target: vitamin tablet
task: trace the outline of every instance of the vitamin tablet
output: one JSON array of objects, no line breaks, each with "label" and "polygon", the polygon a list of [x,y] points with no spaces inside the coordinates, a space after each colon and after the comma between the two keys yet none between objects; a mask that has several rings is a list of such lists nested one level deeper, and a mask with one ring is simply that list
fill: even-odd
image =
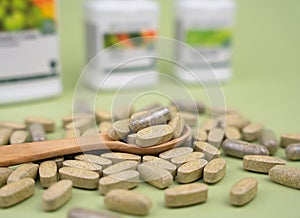
[{"label": "vitamin tablet", "polygon": [[62,124],[65,129],[66,127],[69,123],[71,123],[76,120],[84,119],[93,120],[94,118],[94,116],[92,114],[88,113],[80,113],[82,114],[77,113],[72,115],[67,115],[62,118]]},{"label": "vitamin tablet", "polygon": [[91,127],[92,123],[92,120],[90,119],[77,119],[79,120],[74,120],[74,121],[66,125],[65,128],[67,130],[74,129],[78,129],[80,133],[84,132],[86,130]]},{"label": "vitamin tablet", "polygon": [[171,163],[172,163],[177,167],[181,166],[183,164],[192,160],[204,159],[205,155],[201,152],[191,152],[193,153],[178,156],[174,157],[171,159]]},{"label": "vitamin tablet", "polygon": [[0,188],[5,185],[6,185],[7,181],[7,180],[9,176],[13,171],[12,169],[5,167],[0,167]]},{"label": "vitamin tablet", "polygon": [[109,159],[95,155],[91,154],[83,154],[75,156],[75,159],[78,160],[93,163],[91,164],[96,164],[96,166],[98,165],[102,166],[102,170],[103,169],[107,167],[112,165],[112,161]]},{"label": "vitamin tablet", "polygon": [[29,130],[31,137],[31,141],[35,142],[39,141],[43,141],[47,140],[47,139],[43,125],[42,125],[38,123],[33,123],[29,125]]},{"label": "vitamin tablet", "polygon": [[212,128],[209,133],[208,135],[207,142],[217,148],[219,148],[223,140],[224,136],[224,130],[220,128]]},{"label": "vitamin tablet", "polygon": [[0,189],[0,207],[6,208],[12,206],[21,202],[30,197],[34,194],[35,182],[32,178],[24,178],[17,181],[13,182],[12,182],[4,186]]},{"label": "vitamin tablet", "polygon": [[24,130],[26,129],[26,125],[25,124],[11,121],[0,121],[0,128],[8,128],[14,130]]},{"label": "vitamin tablet", "polygon": [[65,179],[70,180],[73,182],[73,186],[76,187],[86,189],[97,189],[98,185],[99,178],[99,174],[95,172],[89,170],[71,167],[61,167],[63,168],[59,169],[59,175],[60,179]]},{"label": "vitamin tablet", "polygon": [[48,189],[43,192],[42,197],[42,206],[43,210],[48,211],[52,211],[56,210],[61,207],[71,199],[72,195],[72,185],[73,185],[71,180],[61,180],[51,185]]},{"label": "vitamin tablet", "polygon": [[183,131],[185,123],[183,118],[180,113],[177,113],[173,115],[169,123],[167,124],[170,125],[172,127],[173,131],[173,138],[177,138],[180,137]]},{"label": "vitamin tablet", "polygon": [[139,183],[139,172],[138,172],[134,170],[127,170],[118,173],[103,177],[99,180],[98,191],[99,189],[100,194],[104,195],[108,193],[110,190],[117,189],[131,189],[136,187]]},{"label": "vitamin tablet", "polygon": [[46,188],[57,182],[58,178],[57,170],[57,166],[55,162],[56,161],[45,161],[41,163],[39,169],[39,175],[40,183],[42,187]]},{"label": "vitamin tablet", "polygon": [[72,167],[77,168],[84,169],[96,172],[100,174],[101,177],[102,173],[102,167],[100,165],[89,162],[77,160],[66,160],[64,161],[63,162],[63,166],[66,167]]},{"label": "vitamin tablet", "polygon": [[204,184],[198,183],[199,184],[194,183],[192,184],[186,184],[173,187],[166,189],[164,193],[165,205],[167,207],[181,207],[193,205],[201,203],[206,201],[208,197],[208,186]]},{"label": "vitamin tablet", "polygon": [[110,166],[103,170],[103,175],[106,176],[113,174],[120,173],[118,172],[129,170],[136,170],[138,163],[137,161],[124,161],[117,163],[111,166]]},{"label": "vitamin tablet", "polygon": [[112,126],[112,122],[106,121],[100,123],[98,128],[101,133],[107,133],[111,126]]},{"label": "vitamin tablet", "polygon": [[82,136],[98,136],[99,132],[97,128],[93,127],[91,127],[87,129],[82,133]]},{"label": "vitamin tablet", "polygon": [[28,131],[22,130],[18,130],[14,131],[10,137],[10,144],[16,144],[25,143],[28,139],[29,135]]},{"label": "vitamin tablet", "polygon": [[104,109],[97,109],[95,112],[96,121],[101,123],[102,122],[110,121],[112,120],[112,116],[111,116],[110,112]]},{"label": "vitamin tablet", "polygon": [[240,140],[242,136],[241,135],[240,130],[235,127],[228,126],[227,128],[226,126],[225,133],[225,138],[228,139],[233,139]]},{"label": "vitamin tablet", "polygon": [[257,140],[261,135],[264,127],[262,124],[258,123],[251,123],[243,127],[242,131],[243,139],[250,142]]},{"label": "vitamin tablet", "polygon": [[130,131],[128,124],[128,119],[124,119],[126,120],[121,120],[114,122],[113,123],[109,129],[107,133],[109,137],[115,140],[118,140],[126,138]]},{"label": "vitamin tablet", "polygon": [[117,190],[112,190],[108,192],[104,199],[104,202],[107,208],[111,210],[123,213],[134,215],[147,215],[152,205],[152,201],[146,196],[142,194],[131,191],[119,189],[115,189]]},{"label": "vitamin tablet", "polygon": [[248,155],[269,155],[268,149],[264,146],[256,144],[250,143],[244,141],[231,139],[226,139],[222,144],[223,153],[228,156],[236,157],[239,158],[243,158],[243,156]]},{"label": "vitamin tablet", "polygon": [[277,165],[270,169],[269,174],[270,179],[274,182],[285,186],[297,189],[300,189],[300,169],[299,167],[295,167],[284,165]]},{"label": "vitamin tablet", "polygon": [[110,152],[106,153],[100,154],[102,155],[100,156],[111,160],[113,164],[127,160],[138,161],[136,162],[141,162],[141,157],[137,155],[128,153],[116,152]]},{"label": "vitamin tablet", "polygon": [[42,125],[45,131],[48,132],[53,132],[55,128],[55,121],[51,119],[43,117],[29,116],[31,117],[26,117],[25,120],[25,124],[26,122],[27,126],[30,126],[32,124],[36,123]]},{"label": "vitamin tablet", "polygon": [[241,130],[244,127],[249,124],[249,120],[246,119],[246,118],[239,114],[235,114],[235,113],[233,114],[226,114],[224,115],[226,126],[226,127],[231,126],[235,127]]},{"label": "vitamin tablet", "polygon": [[77,129],[69,129],[65,131],[65,135],[63,136],[66,138],[75,138],[80,136],[80,131]]},{"label": "vitamin tablet", "polygon": [[255,178],[251,177],[247,177],[240,180],[232,186],[232,187],[230,191],[230,203],[233,205],[237,206],[241,206],[246,204],[252,200],[257,194],[258,190],[258,180]]},{"label": "vitamin tablet", "polygon": [[169,125],[155,125],[157,126],[153,126],[145,128],[137,132],[136,144],[141,147],[147,147],[155,145],[161,144],[168,141],[172,139],[173,133],[173,128]]},{"label": "vitamin tablet", "polygon": [[273,131],[269,129],[264,129],[262,132],[261,138],[260,143],[261,141],[261,145],[265,146],[268,150],[270,154],[270,155],[274,155],[278,149],[279,145],[279,143],[274,132],[275,131]]},{"label": "vitamin tablet", "polygon": [[145,164],[140,164],[137,168],[137,169],[140,174],[140,178],[144,181],[157,188],[162,189],[163,189],[169,186],[173,183],[173,177],[170,172],[163,168],[147,164],[148,163],[143,163]]},{"label": "vitamin tablet", "polygon": [[286,157],[290,160],[300,160],[300,143],[295,143],[297,144],[291,144],[286,147],[285,150]]},{"label": "vitamin tablet", "polygon": [[195,141],[197,142],[194,142],[195,147],[194,148],[195,151],[198,151],[203,153],[207,161],[211,161],[212,159],[217,158],[220,156],[220,152],[217,148],[213,146],[208,143],[200,141]]},{"label": "vitamin tablet", "polygon": [[7,145],[9,142],[9,140],[13,132],[13,130],[8,128],[0,128],[0,145]]},{"label": "vitamin tablet", "polygon": [[203,129],[197,129],[197,128],[193,131],[193,135],[192,136],[195,141],[206,141],[208,136],[206,131]]},{"label": "vitamin tablet", "polygon": [[39,167],[39,165],[37,164],[30,163],[26,163],[21,165],[10,174],[7,180],[7,183],[9,183],[17,181],[24,178],[30,178],[34,179],[36,178]]},{"label": "vitamin tablet", "polygon": [[169,161],[174,157],[183,155],[187,154],[192,153],[193,149],[189,147],[180,147],[176,148],[160,153],[159,156],[161,158]]},{"label": "vitamin tablet", "polygon": [[291,144],[298,143],[300,143],[300,134],[292,134],[288,133],[290,134],[282,134],[280,137],[281,143],[280,141],[281,146],[285,148],[286,147]]},{"label": "vitamin tablet", "polygon": [[243,168],[247,170],[262,173],[268,173],[270,169],[276,165],[285,165],[286,163],[284,160],[277,157],[273,157],[264,155],[245,155],[243,158]]},{"label": "vitamin tablet", "polygon": [[198,118],[199,118],[197,113],[194,113],[181,111],[180,113],[182,118],[183,118],[184,122],[191,127],[195,127],[196,126],[198,122]]},{"label": "vitamin tablet", "polygon": [[186,163],[180,166],[177,170],[177,176],[176,178],[179,183],[190,183],[202,178],[203,174],[203,170],[205,166],[206,166],[208,162],[207,161],[203,159],[198,159],[200,160],[193,160]]},{"label": "vitamin tablet", "polygon": [[154,166],[158,167],[163,168],[170,172],[174,178],[176,175],[176,173],[177,167],[173,164],[168,161],[161,158],[157,158],[147,162],[145,163],[151,165],[149,166]]},{"label": "vitamin tablet", "polygon": [[212,160],[204,167],[203,174],[203,181],[207,183],[216,183],[220,181],[225,176],[226,172],[226,162],[225,160],[220,158],[217,158]]}]

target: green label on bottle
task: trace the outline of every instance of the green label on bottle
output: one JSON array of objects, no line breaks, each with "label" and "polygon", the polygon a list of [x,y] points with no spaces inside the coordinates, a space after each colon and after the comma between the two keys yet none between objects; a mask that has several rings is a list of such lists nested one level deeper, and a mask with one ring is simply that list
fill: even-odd
[{"label": "green label on bottle", "polygon": [[228,47],[230,44],[232,33],[232,29],[218,29],[216,30],[188,30],[186,33],[186,43],[192,46],[215,47]]}]

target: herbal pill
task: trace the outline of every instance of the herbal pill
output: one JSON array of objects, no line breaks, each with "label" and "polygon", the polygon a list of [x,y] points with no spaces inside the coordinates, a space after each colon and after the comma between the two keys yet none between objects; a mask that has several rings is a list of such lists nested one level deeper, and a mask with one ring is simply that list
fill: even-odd
[{"label": "herbal pill", "polygon": [[163,143],[168,141],[172,139],[173,132],[173,128],[171,126],[167,125],[155,125],[157,126],[153,126],[145,128],[137,132],[136,144],[141,147],[147,147]]},{"label": "herbal pill", "polygon": [[186,154],[192,153],[193,149],[189,147],[178,147],[180,148],[175,148],[164,152],[159,154],[159,157],[166,160],[170,161],[173,157],[180,156]]},{"label": "herbal pill", "polygon": [[5,185],[7,184],[7,180],[9,176],[13,171],[14,170],[4,167],[0,167],[0,188]]},{"label": "herbal pill", "polygon": [[71,199],[72,195],[72,181],[68,180],[61,180],[56,183],[52,184],[47,190],[46,189],[42,195],[42,206],[43,210],[48,211],[52,211],[56,210],[62,206]]},{"label": "herbal pill", "polygon": [[100,194],[104,195],[108,192],[113,189],[131,189],[135,187],[139,184],[139,172],[138,172],[134,170],[127,170],[118,173],[103,177],[99,180],[99,184],[98,189],[100,193]]},{"label": "herbal pill", "polygon": [[68,216],[66,217],[71,218],[121,218],[121,216],[113,214],[101,212],[102,211],[97,211],[89,209],[77,208],[72,208],[70,211],[69,209]]},{"label": "herbal pill", "polygon": [[206,166],[208,162],[207,161],[203,159],[198,159],[200,160],[193,160],[186,163],[180,166],[177,170],[177,181],[180,183],[190,183],[199,179],[202,178],[203,174],[203,170],[205,166]]},{"label": "herbal pill", "polygon": [[99,132],[98,129],[94,128],[96,127],[92,127],[90,128],[89,128],[83,132],[81,136],[98,136]]},{"label": "herbal pill", "polygon": [[106,121],[100,123],[98,128],[100,133],[107,133],[109,129],[112,125],[112,122]]},{"label": "herbal pill", "polygon": [[199,184],[194,183],[192,184],[186,184],[173,187],[166,189],[164,193],[165,205],[167,207],[181,207],[193,205],[201,203],[206,201],[208,196],[208,186],[204,184],[198,183]]},{"label": "herbal pill", "polygon": [[144,181],[157,188],[162,189],[163,189],[169,186],[173,183],[173,177],[170,172],[163,168],[147,164],[140,164],[137,168],[137,169],[140,174],[140,178]]},{"label": "herbal pill", "polygon": [[203,129],[196,129],[193,131],[193,135],[192,135],[194,140],[197,141],[206,141],[208,136],[206,131]]},{"label": "herbal pill", "polygon": [[291,144],[298,143],[300,143],[300,134],[282,134],[280,138],[281,142],[280,141],[281,146],[285,148],[286,147]]},{"label": "herbal pill", "polygon": [[[208,132],[214,127],[216,126],[216,120],[214,119],[209,119],[207,120],[201,124],[201,128],[200,129],[205,131]],[[198,140],[201,141],[205,141],[203,140]]]},{"label": "herbal pill", "polygon": [[88,162],[102,166],[103,169],[107,167],[112,165],[112,161],[109,159],[101,157],[96,155],[90,154],[83,154],[75,156],[75,159],[78,160]]},{"label": "herbal pill", "polygon": [[227,139],[223,142],[222,147],[223,151],[225,155],[231,156],[239,158],[243,158],[243,156],[248,155],[269,155],[268,149],[265,147],[261,145],[250,143],[243,141],[239,140]]},{"label": "herbal pill", "polygon": [[291,144],[286,147],[285,150],[286,157],[290,160],[300,160],[300,143],[295,143],[297,144]]},{"label": "herbal pill", "polygon": [[273,131],[269,129],[265,129],[262,131],[261,140],[261,145],[265,146],[268,150],[270,154],[270,155],[274,155],[278,149],[279,145],[279,143],[274,132],[275,131]]},{"label": "herbal pill", "polygon": [[248,120],[239,114],[228,114],[224,115],[224,116],[226,124],[226,128],[228,126],[232,126],[237,128],[241,130],[244,127],[249,124],[249,120]]},{"label": "herbal pill", "polygon": [[143,155],[142,162],[144,163],[155,160],[160,159],[160,158],[155,156],[149,155],[145,155],[144,157]]},{"label": "herbal pill", "polygon": [[204,167],[203,174],[203,181],[207,183],[216,183],[221,180],[225,176],[226,170],[226,162],[225,160],[220,158],[217,158],[212,160]]},{"label": "herbal pill", "polygon": [[19,181],[12,182],[4,186],[0,189],[0,207],[6,208],[12,206],[21,202],[30,197],[34,194],[35,182],[32,178],[25,178],[18,180]]},{"label": "herbal pill", "polygon": [[10,137],[13,132],[13,130],[8,128],[0,128],[0,145],[7,145],[9,142]]},{"label": "herbal pill", "polygon": [[92,123],[92,120],[90,119],[80,119],[76,120],[66,125],[65,128],[66,130],[73,129],[78,129],[80,133],[84,132],[86,130],[91,127]]},{"label": "herbal pill", "polygon": [[84,169],[96,172],[100,174],[101,177],[102,173],[102,167],[100,165],[88,162],[77,160],[66,160],[64,161],[63,162],[63,166],[66,167],[72,167],[77,168]]},{"label": "herbal pill", "polygon": [[141,157],[137,155],[128,153],[116,152],[110,152],[106,153],[100,154],[102,155],[100,156],[111,160],[113,164],[127,160],[131,160],[139,162],[141,162]]},{"label": "herbal pill", "polygon": [[178,156],[174,157],[171,159],[171,163],[172,163],[177,167],[178,167],[183,164],[192,160],[204,159],[205,155],[201,152],[191,152],[193,153]]},{"label": "herbal pill", "polygon": [[175,101],[171,103],[171,106],[176,106],[176,109],[177,107],[179,111],[182,111],[196,113],[204,113],[206,108],[205,104],[203,102],[197,101],[191,100],[193,101],[188,100],[180,99],[179,100],[175,100]]},{"label": "herbal pill", "polygon": [[258,123],[251,123],[243,127],[242,131],[243,139],[250,142],[253,141],[257,140],[261,135],[264,127],[262,124]]},{"label": "herbal pill", "polygon": [[40,182],[42,187],[46,188],[53,184],[53,183],[57,182],[58,178],[57,171],[57,166],[55,162],[56,161],[45,161],[40,164],[39,171],[39,176]]},{"label": "herbal pill", "polygon": [[45,132],[43,125],[42,125],[38,123],[33,123],[29,125],[29,131],[31,136],[31,140],[34,142],[47,140]]},{"label": "herbal pill", "polygon": [[125,120],[121,120],[114,122],[113,123],[107,133],[109,137],[115,140],[118,140],[123,139],[129,134],[130,130],[128,125],[128,121],[126,118]]},{"label": "herbal pill", "polygon": [[29,133],[27,131],[23,130],[18,130],[14,131],[10,137],[10,144],[18,144],[26,142],[29,136]]},{"label": "herbal pill", "polygon": [[69,129],[65,131],[65,135],[63,136],[66,138],[75,138],[80,136],[80,131],[77,129]]},{"label": "herbal pill", "polygon": [[132,144],[135,145],[136,143],[137,133],[132,133],[134,134],[129,134],[127,137],[126,143],[127,142],[128,144]]},{"label": "herbal pill", "polygon": [[255,178],[251,177],[247,177],[240,180],[232,186],[231,190],[230,191],[230,203],[233,205],[237,206],[241,206],[246,204],[252,200],[256,195],[258,190],[258,180]]},{"label": "herbal pill", "polygon": [[136,116],[130,118],[129,122],[129,126],[132,131],[136,132],[147,127],[158,125],[165,124],[171,119],[171,113],[169,108],[167,107],[161,107],[154,109],[140,115]]},{"label": "herbal pill", "polygon": [[226,127],[225,130],[225,138],[228,139],[233,139],[240,140],[242,136],[241,135],[240,130],[235,127],[234,127],[228,126],[230,127]]},{"label": "herbal pill", "polygon": [[138,162],[134,161],[122,161],[124,162],[120,162],[108,167],[107,168],[103,170],[103,175],[105,176],[118,173],[122,171],[129,170],[135,170],[137,168]]},{"label": "herbal pill", "polygon": [[36,123],[41,124],[44,128],[46,132],[53,132],[55,128],[55,121],[51,119],[43,117],[38,117],[32,116],[30,117],[26,117],[25,120],[25,124],[26,122],[27,126],[29,126],[34,123]]},{"label": "herbal pill", "polygon": [[197,125],[198,121],[198,114],[196,113],[186,112],[182,111],[184,112],[180,112],[181,115],[185,123],[191,127],[193,127]]},{"label": "herbal pill", "polygon": [[213,160],[211,159],[218,158],[220,156],[220,152],[217,148],[213,146],[208,143],[200,141],[197,141],[193,144],[195,145],[194,150],[197,151],[201,152],[205,155],[205,159],[208,161]]},{"label": "herbal pill", "polygon": [[99,174],[95,172],[88,170],[78,168],[70,167],[64,167],[60,169],[59,170],[59,175],[60,179],[65,179],[70,180],[73,182],[73,186],[76,187],[86,189],[97,189],[98,186]]},{"label": "herbal pill", "polygon": [[217,148],[219,148],[223,140],[224,136],[224,130],[219,128],[212,128],[209,133],[208,136],[207,142]]},{"label": "herbal pill", "polygon": [[149,165],[158,167],[163,168],[170,172],[171,173],[173,177],[175,177],[177,168],[173,163],[171,163],[168,161],[161,158],[156,158],[158,159],[154,159],[151,161],[146,162],[145,164],[149,164]]},{"label": "herbal pill", "polygon": [[26,125],[22,123],[20,123],[9,121],[0,121],[0,128],[8,128],[14,130],[24,130],[26,129]]},{"label": "herbal pill", "polygon": [[184,128],[184,120],[180,113],[177,113],[173,115],[169,123],[167,124],[170,125],[172,127],[173,131],[173,138],[177,138],[181,136],[182,133]]},{"label": "herbal pill", "polygon": [[111,116],[110,112],[104,109],[97,109],[95,112],[96,121],[100,123],[103,122],[107,121],[111,121],[112,120],[112,116]]},{"label": "herbal pill", "polygon": [[76,120],[85,119],[93,120],[94,118],[95,117],[91,114],[87,113],[80,113],[82,114],[77,113],[73,115],[68,115],[63,117],[62,119],[62,123],[64,128],[70,123],[71,123]]},{"label": "herbal pill", "polygon": [[52,160],[56,163],[57,167],[57,169],[59,169],[63,167],[64,156],[63,158],[63,156],[61,157],[56,157],[49,160]]},{"label": "herbal pill", "polygon": [[295,167],[284,165],[277,165],[270,169],[269,174],[270,179],[274,182],[285,186],[297,189],[300,189],[300,169],[299,167]]},{"label": "herbal pill", "polygon": [[104,199],[104,202],[107,208],[111,210],[123,213],[134,215],[147,215],[149,211],[152,206],[152,201],[146,196],[142,194],[131,191],[119,189],[115,189],[117,190],[112,190],[108,192]]},{"label": "herbal pill", "polygon": [[36,178],[39,167],[39,165],[37,164],[30,163],[26,163],[21,165],[11,173],[7,180],[7,183],[9,183],[17,181],[24,178],[30,178],[34,179]]},{"label": "herbal pill", "polygon": [[245,155],[243,158],[243,168],[247,170],[257,172],[264,173],[268,173],[271,168],[276,165],[285,165],[286,163],[285,161],[277,157],[273,157],[264,155]]}]

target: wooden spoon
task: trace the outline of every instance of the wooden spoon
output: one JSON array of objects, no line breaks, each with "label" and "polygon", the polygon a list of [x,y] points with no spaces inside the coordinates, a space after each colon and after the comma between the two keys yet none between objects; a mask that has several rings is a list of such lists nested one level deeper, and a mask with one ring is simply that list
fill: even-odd
[{"label": "wooden spoon", "polygon": [[100,133],[99,136],[86,136],[77,138],[65,139],[51,140],[19,144],[10,145],[4,146],[0,146],[0,166],[10,166],[18,164],[40,160],[60,156],[82,152],[88,151],[99,150],[110,150],[115,151],[126,152],[141,155],[156,155],[164,151],[172,149],[175,146],[179,146],[187,139],[190,134],[190,129],[186,125],[184,128],[183,134],[179,137],[170,141],[155,146],[143,148],[138,146],[118,141],[114,141],[110,139],[106,133]]}]

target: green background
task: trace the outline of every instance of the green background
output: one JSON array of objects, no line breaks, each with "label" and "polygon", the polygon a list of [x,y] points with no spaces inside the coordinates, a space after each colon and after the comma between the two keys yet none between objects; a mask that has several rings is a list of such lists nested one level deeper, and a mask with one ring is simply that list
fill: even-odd
[{"label": "green background", "polygon": [[[299,25],[300,15],[300,0],[266,0],[262,1],[256,0],[238,0],[238,4],[236,27],[234,34],[233,78],[227,83],[222,85],[227,106],[237,108],[252,121],[264,123],[266,127],[271,128],[278,134],[289,132],[300,133],[300,105],[299,101],[300,87],[300,65],[299,60],[300,40],[300,29]],[[155,217],[238,217],[288,217],[292,218],[300,216],[299,203],[300,191],[272,183],[266,175],[247,172],[242,169],[242,162],[237,159],[226,157],[228,164],[226,177],[217,184],[209,186],[209,197],[206,203],[186,208],[174,209],[166,209],[163,205],[163,192],[145,184],[141,184],[135,191],[147,194],[153,201],[153,207],[149,215]],[[49,135],[49,139],[63,137],[63,131],[61,127],[61,117],[72,112],[72,99],[76,82],[84,66],[84,41],[82,5],[84,1],[80,0],[60,0],[59,7],[62,69],[64,92],[60,97],[40,101],[0,106],[0,119],[20,121],[27,115],[40,115],[55,119],[57,123],[57,129],[56,133]],[[73,199],[61,209],[53,213],[46,213],[41,210],[41,199],[42,189],[38,186],[34,197],[14,207],[7,209],[0,209],[0,217],[66,217],[67,209],[78,206],[100,210],[106,210],[103,204],[103,197],[99,195],[97,191],[85,191],[74,188]],[[239,179],[246,176],[253,176],[259,180],[259,191],[257,197],[245,207],[232,207],[228,202],[230,187]],[[160,35],[173,38],[174,29],[171,22],[174,16],[172,0],[161,0],[162,10]],[[97,107],[110,108],[115,92],[102,93],[101,101],[97,102]],[[207,102],[201,87],[193,85],[186,85],[187,89],[197,98],[202,98]],[[160,70],[165,73],[170,73],[171,68],[168,64],[161,63]],[[171,57],[174,48],[163,48],[160,52]],[[276,155],[285,159],[284,150],[280,149]],[[300,162],[289,162],[287,164],[300,167]]]}]

